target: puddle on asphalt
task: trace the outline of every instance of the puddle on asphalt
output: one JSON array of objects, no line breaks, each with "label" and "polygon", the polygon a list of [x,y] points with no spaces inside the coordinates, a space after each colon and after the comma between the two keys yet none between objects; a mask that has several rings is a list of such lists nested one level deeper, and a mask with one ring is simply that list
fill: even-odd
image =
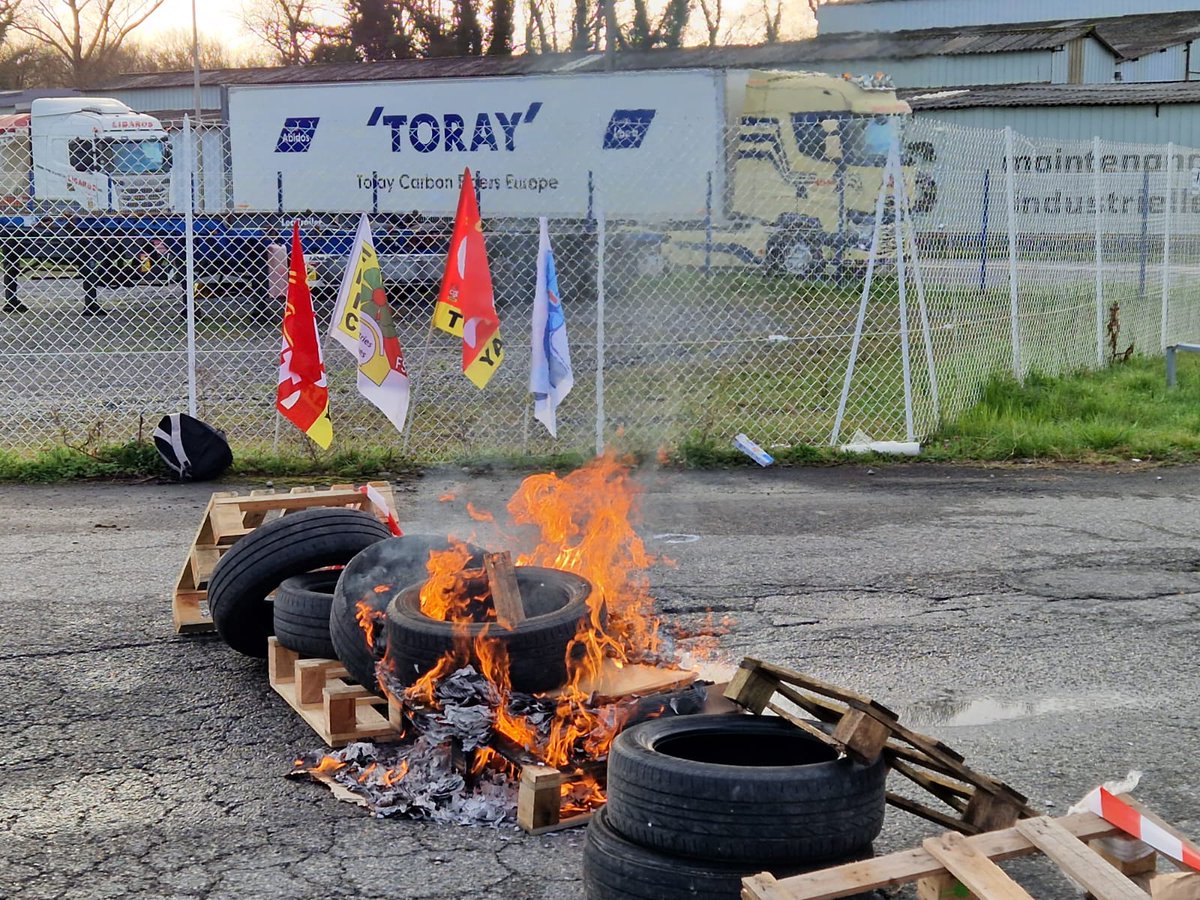
[{"label": "puddle on asphalt", "polygon": [[1092,711],[1129,705],[1132,700],[1115,695],[1095,695],[1073,698],[1045,698],[1016,701],[991,698],[961,698],[945,697],[919,702],[906,707],[901,715],[901,721],[912,726],[942,725],[947,726],[979,726],[1008,721],[1054,714]]}]

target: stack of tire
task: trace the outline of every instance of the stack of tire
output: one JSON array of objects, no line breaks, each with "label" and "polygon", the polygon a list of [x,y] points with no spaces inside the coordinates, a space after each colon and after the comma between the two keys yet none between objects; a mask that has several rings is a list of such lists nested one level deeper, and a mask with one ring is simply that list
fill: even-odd
[{"label": "stack of tire", "polygon": [[[456,626],[422,614],[419,597],[431,552],[452,549],[449,537],[420,535],[394,537],[373,515],[354,509],[319,508],[285,515],[258,528],[232,546],[220,559],[209,581],[208,602],[218,633],[234,649],[250,657],[266,657],[268,636],[274,635],[281,645],[305,656],[340,660],[353,680],[380,695],[376,666],[388,647],[387,663],[401,684],[410,684],[452,650],[464,628],[472,639],[487,625]],[[488,632],[506,645],[510,657],[512,687],[529,693],[560,686],[566,680],[565,650],[589,614],[590,583],[575,574],[541,567],[518,567],[516,574],[526,618],[512,629]],[[467,544],[466,568],[482,568],[482,549]]]},{"label": "stack of tire", "polygon": [[394,537],[375,516],[359,510],[340,508],[318,508],[290,513],[256,528],[226,551],[214,569],[208,585],[208,605],[218,633],[230,647],[247,656],[262,658],[267,655],[267,638],[274,635],[282,646],[308,657],[339,658],[353,679],[378,694],[375,670],[376,660],[367,635],[359,624],[359,603],[365,603],[380,622],[396,590],[424,581],[430,550],[450,550],[448,538],[422,535]]},{"label": "stack of tire", "polygon": [[882,757],[870,766],[837,757],[827,746],[781,718],[744,715],[698,715],[652,720],[624,730],[613,742],[608,762],[607,803],[589,822],[584,851],[584,887],[588,900],[735,900],[741,896],[741,878],[764,870],[781,877],[870,857],[884,818],[886,768]]}]

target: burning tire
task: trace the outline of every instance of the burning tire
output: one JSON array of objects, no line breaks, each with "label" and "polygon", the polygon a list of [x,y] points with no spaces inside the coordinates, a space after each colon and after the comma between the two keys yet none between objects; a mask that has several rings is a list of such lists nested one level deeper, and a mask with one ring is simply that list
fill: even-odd
[{"label": "burning tire", "polygon": [[843,858],[869,845],[881,830],[884,815],[886,766],[881,758],[868,767],[848,760],[838,761],[831,749],[782,719],[751,716],[710,715],[651,720],[624,731],[613,741],[608,764],[608,821],[621,834],[646,848],[698,859],[745,862],[803,864]]},{"label": "burning tire", "polygon": [[291,577],[282,582],[275,594],[273,602],[273,620],[275,636],[284,647],[311,657],[336,659],[336,652],[331,639],[330,626],[330,613],[334,591],[342,570],[319,571]]},{"label": "burning tire", "polygon": [[[452,544],[447,537],[424,535],[406,535],[381,541],[363,550],[346,566],[334,592],[329,614],[329,632],[336,655],[354,680],[372,692],[380,693],[376,677],[376,658],[370,645],[375,642],[374,631],[370,640],[358,621],[358,603],[364,602],[377,617],[378,624],[368,626],[381,631],[388,604],[400,589],[425,580],[430,552],[451,550]],[[467,550],[473,555],[471,565],[482,566],[482,550],[468,543]]]},{"label": "burning tire", "polygon": [[526,618],[509,631],[493,622],[457,624],[428,617],[420,609],[420,584],[408,587],[395,597],[387,610],[386,658],[401,685],[410,685],[436,666],[445,654],[455,652],[455,636],[465,634],[472,643],[486,628],[488,636],[497,639],[507,647],[512,690],[535,693],[563,686],[567,677],[566,660],[567,648],[580,627],[590,617],[588,601],[592,588],[586,579],[568,572],[535,566],[516,567],[516,576]]},{"label": "burning tire", "polygon": [[[786,877],[825,866],[774,864],[769,867],[754,863],[713,861],[683,858],[640,846],[618,833],[612,826],[608,807],[597,810],[588,824],[583,853],[583,883],[586,900],[727,900],[741,896],[742,878],[769,869],[776,877]],[[869,845],[854,854],[828,862],[832,865],[869,858],[874,854]]]},{"label": "burning tire", "polygon": [[273,633],[273,607],[268,595],[287,578],[332,565],[344,565],[364,548],[389,536],[388,528],[372,515],[358,510],[333,508],[317,508],[289,514],[259,527],[233,545],[217,563],[210,579],[207,597],[212,617],[218,632],[230,647],[248,656],[262,657],[266,656],[266,639]]}]

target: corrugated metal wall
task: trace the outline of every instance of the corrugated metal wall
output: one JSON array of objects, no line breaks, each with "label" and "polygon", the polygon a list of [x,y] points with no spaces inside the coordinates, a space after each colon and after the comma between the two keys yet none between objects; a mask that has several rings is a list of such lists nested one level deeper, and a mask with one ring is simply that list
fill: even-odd
[{"label": "corrugated metal wall", "polygon": [[[122,101],[136,111],[153,115],[165,111],[176,112],[194,109],[194,93],[191,87],[185,88],[169,88],[114,90],[104,91],[105,95]],[[202,110],[214,112],[219,112],[221,108],[221,88],[217,86],[201,86],[201,100]]]},{"label": "corrugated metal wall", "polygon": [[997,53],[967,56],[934,56],[903,60],[885,59],[807,63],[794,69],[810,71],[815,69],[839,73],[866,74],[883,71],[898,87],[935,87],[977,84],[1017,84],[1033,82],[1051,82],[1054,78],[1057,57],[1064,57],[1063,69],[1065,82],[1065,51],[1030,51],[1018,53]]},{"label": "corrugated metal wall", "polygon": [[1044,0],[1007,0],[1001,5],[992,0],[878,0],[865,3],[823,4],[818,9],[818,31],[823,34],[862,31],[889,31],[970,25],[992,25],[999,21],[1008,23],[1042,21],[1049,19],[1092,18],[1148,13],[1200,10],[1200,0],[1060,0],[1056,3],[1048,3]]},{"label": "corrugated metal wall", "polygon": [[1173,143],[1200,148],[1200,104],[1169,104],[1171,105],[1062,107],[992,107],[961,110],[928,111],[917,114],[919,118],[946,121],[957,125],[995,129],[1011,126],[1016,132],[1031,137],[1057,138],[1064,140],[1087,140],[1097,135],[1105,139],[1137,143]]},{"label": "corrugated metal wall", "polygon": [[1121,75],[1120,80],[1125,83],[1138,82],[1177,81],[1188,80],[1187,76],[1188,54],[1187,45],[1178,45],[1139,59],[1122,63],[1115,68]]}]

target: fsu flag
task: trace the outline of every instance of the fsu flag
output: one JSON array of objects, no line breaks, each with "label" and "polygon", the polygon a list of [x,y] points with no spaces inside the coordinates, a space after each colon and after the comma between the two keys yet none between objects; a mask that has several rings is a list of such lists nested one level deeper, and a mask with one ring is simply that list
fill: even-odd
[{"label": "fsu flag", "polygon": [[483,388],[496,372],[504,356],[482,228],[482,224],[469,167],[464,173],[447,263],[433,319],[434,327],[463,339],[462,371],[478,387]]},{"label": "fsu flag", "polygon": [[573,386],[573,375],[564,314],[560,296],[553,253],[550,243],[546,217],[541,217],[536,286],[532,318],[532,343],[530,389],[534,397],[535,417],[544,424],[552,437],[556,437],[556,411],[559,404]]},{"label": "fsu flag", "polygon": [[282,329],[282,343],[276,405],[280,413],[295,425],[323,449],[328,449],[332,440],[332,426],[328,413],[328,387],[300,239],[298,222],[294,223],[285,312]]},{"label": "fsu flag", "polygon": [[366,214],[361,218],[331,328],[331,332],[339,340],[352,329],[357,332],[356,354],[358,361],[357,386],[360,393],[381,410],[398,430],[403,430],[409,404],[410,384],[400,340],[387,301],[383,279]]}]

